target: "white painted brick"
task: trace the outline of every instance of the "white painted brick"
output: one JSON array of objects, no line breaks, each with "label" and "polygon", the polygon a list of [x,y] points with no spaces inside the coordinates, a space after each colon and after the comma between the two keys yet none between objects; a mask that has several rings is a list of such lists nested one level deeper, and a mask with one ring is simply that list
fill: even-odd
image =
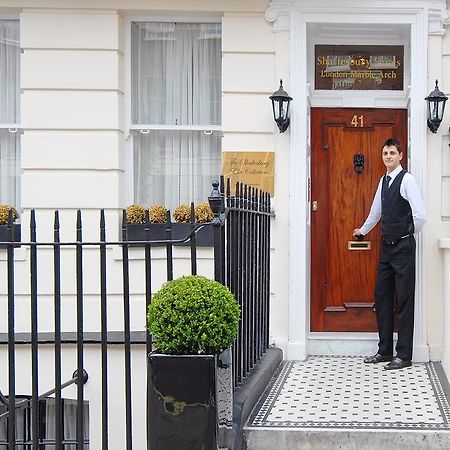
[{"label": "white painted brick", "polygon": [[226,133],[225,132],[222,142],[222,150],[225,151],[275,151],[276,147],[276,136],[271,130],[271,132],[264,134]]},{"label": "white painted brick", "polygon": [[25,91],[21,97],[22,128],[53,129],[119,129],[119,111],[120,101],[118,92],[103,91],[95,91],[91,92],[85,91]]},{"label": "white painted brick", "polygon": [[119,49],[119,29],[121,22],[120,17],[114,13],[79,12],[67,11],[44,12],[45,10],[24,12],[20,15],[21,27],[21,47],[25,49],[32,48],[57,49]]},{"label": "white painted brick", "polygon": [[85,51],[75,50],[71,51],[57,50],[26,50],[22,56],[21,65],[21,88],[26,89],[99,89],[124,90],[119,81],[119,63],[122,57],[117,51]]},{"label": "white painted brick", "polygon": [[224,132],[241,132],[272,133],[275,128],[275,124],[273,120],[273,114],[270,100],[266,95],[260,94],[224,94],[223,99],[223,128]]},{"label": "white painted brick", "polygon": [[120,205],[119,186],[119,175],[116,171],[108,172],[94,171],[90,172],[60,171],[56,172],[46,171],[24,171],[22,177],[22,208],[116,208]]},{"label": "white painted brick", "polygon": [[273,52],[275,47],[275,41],[274,34],[272,30],[272,24],[267,21],[263,16],[259,17],[249,17],[225,16],[223,19],[223,42],[222,47],[224,52]]},{"label": "white painted brick", "polygon": [[21,144],[21,161],[22,169],[123,169],[120,154],[120,147],[123,143],[124,137],[122,133],[115,131],[26,131],[22,137]]},{"label": "white painted brick", "polygon": [[269,95],[272,94],[276,87],[274,75],[274,66],[275,60],[273,54],[235,54],[231,53],[223,55],[223,66],[222,71],[223,75],[222,88],[224,92],[264,92]]}]

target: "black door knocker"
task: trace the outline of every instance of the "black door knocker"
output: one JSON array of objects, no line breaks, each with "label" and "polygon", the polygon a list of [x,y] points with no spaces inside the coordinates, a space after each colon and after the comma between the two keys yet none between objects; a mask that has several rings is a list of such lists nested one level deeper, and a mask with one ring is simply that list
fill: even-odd
[{"label": "black door knocker", "polygon": [[364,156],[362,153],[358,153],[353,156],[354,169],[356,173],[360,174],[362,173],[364,169],[364,165],[365,161]]}]

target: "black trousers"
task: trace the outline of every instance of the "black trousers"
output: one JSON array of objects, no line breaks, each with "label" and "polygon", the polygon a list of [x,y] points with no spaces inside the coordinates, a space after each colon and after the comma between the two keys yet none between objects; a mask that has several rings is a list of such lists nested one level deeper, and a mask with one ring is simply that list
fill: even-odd
[{"label": "black trousers", "polygon": [[375,305],[379,337],[379,348],[378,353],[384,356],[393,356],[394,297],[396,294],[397,304],[398,340],[396,347],[396,356],[403,360],[411,360],[413,347],[414,311],[415,271],[415,240],[413,235],[400,240],[396,245],[388,245],[382,244],[375,288]]}]

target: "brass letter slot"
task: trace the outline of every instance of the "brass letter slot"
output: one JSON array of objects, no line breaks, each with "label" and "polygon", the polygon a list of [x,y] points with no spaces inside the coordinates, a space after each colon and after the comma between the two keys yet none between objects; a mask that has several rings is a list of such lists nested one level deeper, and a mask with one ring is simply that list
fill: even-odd
[{"label": "brass letter slot", "polygon": [[371,247],[370,242],[371,241],[348,241],[348,250],[370,250]]}]

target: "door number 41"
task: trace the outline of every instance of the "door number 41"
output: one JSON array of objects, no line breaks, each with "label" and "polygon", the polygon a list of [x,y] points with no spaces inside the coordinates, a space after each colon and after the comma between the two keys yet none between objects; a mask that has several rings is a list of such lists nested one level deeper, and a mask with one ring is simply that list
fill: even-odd
[{"label": "door number 41", "polygon": [[365,116],[361,115],[360,116],[354,115],[351,121],[352,126],[355,127],[364,127],[364,117]]}]

